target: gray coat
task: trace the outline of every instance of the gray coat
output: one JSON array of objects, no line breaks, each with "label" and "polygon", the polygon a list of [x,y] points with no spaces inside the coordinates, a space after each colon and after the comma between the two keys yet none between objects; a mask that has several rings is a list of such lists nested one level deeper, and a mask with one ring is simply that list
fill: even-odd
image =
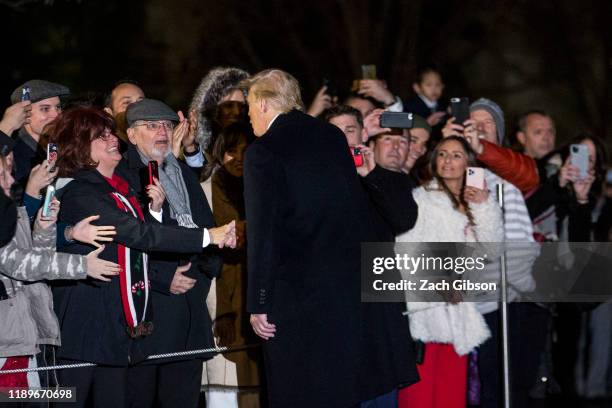
[{"label": "gray coat", "polygon": [[0,283],[4,285],[9,298],[0,302],[0,357],[37,354],[39,344],[59,345],[60,341],[58,320],[53,310],[52,294],[46,283],[40,281],[44,279],[84,279],[86,275],[86,259],[82,256],[55,252],[56,234],[55,226],[46,230],[37,227],[32,235],[25,207],[19,207],[15,236],[8,244],[0,248]]}]

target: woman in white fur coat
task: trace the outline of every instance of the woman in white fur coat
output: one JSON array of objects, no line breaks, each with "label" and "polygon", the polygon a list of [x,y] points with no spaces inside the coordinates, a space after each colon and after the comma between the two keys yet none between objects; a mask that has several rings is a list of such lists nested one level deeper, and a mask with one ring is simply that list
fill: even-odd
[{"label": "woman in white fur coat", "polygon": [[[396,242],[501,242],[503,238],[502,211],[485,186],[483,190],[464,185],[466,168],[475,164],[474,154],[465,139],[458,137],[449,137],[440,142],[434,150],[430,161],[432,180],[415,190],[413,194],[418,206],[418,218],[413,229],[397,237]],[[462,408],[466,406],[466,396],[468,353],[484,342],[490,335],[487,325],[473,303],[454,301],[450,302],[407,302],[411,332],[414,339],[425,343],[424,361],[418,367],[421,381],[400,391],[399,407],[427,407]]]}]

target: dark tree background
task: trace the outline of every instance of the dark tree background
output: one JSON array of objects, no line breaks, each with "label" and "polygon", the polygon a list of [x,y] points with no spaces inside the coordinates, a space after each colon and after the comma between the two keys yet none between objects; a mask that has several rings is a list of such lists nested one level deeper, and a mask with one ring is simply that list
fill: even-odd
[{"label": "dark tree background", "polygon": [[568,139],[580,130],[590,130],[605,139],[611,128],[612,2],[591,0],[446,1],[400,0],[251,0],[214,0],[0,0],[0,24],[4,32],[0,84],[0,106],[6,107],[11,90],[27,79],[42,78],[64,83],[81,97],[92,97],[104,93],[119,79],[130,78],[140,82],[148,95],[165,100],[177,109],[187,107],[196,86],[210,68],[221,65],[238,66],[253,72],[269,67],[278,67],[293,73],[302,84],[305,103],[309,102],[325,77],[333,79],[340,89],[348,89],[353,78],[359,77],[361,64],[376,64],[380,78],[385,78],[393,91],[403,96],[411,95],[411,83],[419,66],[434,64],[441,68],[446,85],[445,96],[488,97],[497,101],[505,109],[510,132],[518,113],[533,108],[546,109],[557,120],[559,141]]}]

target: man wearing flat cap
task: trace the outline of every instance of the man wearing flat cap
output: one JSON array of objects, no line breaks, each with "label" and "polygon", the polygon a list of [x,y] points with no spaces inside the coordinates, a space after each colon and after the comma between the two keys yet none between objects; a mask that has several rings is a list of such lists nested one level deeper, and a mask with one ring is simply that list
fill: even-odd
[{"label": "man wearing flat cap", "polygon": [[[190,228],[214,226],[213,216],[195,173],[184,163],[176,159],[172,152],[173,142],[173,132],[177,131],[178,114],[160,100],[144,99],[128,106],[126,113],[128,138],[130,143],[117,172],[137,191],[154,188],[164,196],[159,221],[167,225],[177,225]],[[209,249],[199,254],[151,254],[150,261],[155,333],[143,340],[143,348],[148,355],[152,355],[213,347],[212,325],[205,303],[211,280],[220,270],[222,260]],[[156,399],[160,406],[198,406],[203,360],[212,356],[200,356],[161,360],[132,367],[129,374],[130,406],[153,406]],[[149,161],[157,161],[159,170],[159,185],[149,187],[147,166]],[[145,201],[142,206],[150,205]]]},{"label": "man wearing flat cap", "polygon": [[11,95],[11,103],[16,104],[21,101],[24,87],[29,87],[30,91],[29,96],[31,103],[31,115],[24,125],[19,129],[14,149],[15,167],[15,179],[24,186],[31,169],[41,163],[46,157],[46,153],[41,146],[41,136],[45,127],[55,119],[61,112],[60,98],[70,94],[70,90],[65,86],[47,81],[34,79],[26,82],[15,89]]}]

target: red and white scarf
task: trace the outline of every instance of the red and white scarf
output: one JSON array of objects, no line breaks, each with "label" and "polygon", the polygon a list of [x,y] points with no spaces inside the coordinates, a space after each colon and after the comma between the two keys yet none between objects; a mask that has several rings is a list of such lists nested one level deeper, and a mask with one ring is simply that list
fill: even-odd
[{"label": "red and white scarf", "polygon": [[[131,337],[137,337],[150,334],[153,325],[148,321],[150,283],[148,275],[148,258],[147,254],[118,243],[117,244],[118,262],[121,267],[120,277],[120,284],[122,307],[127,326],[127,330]],[[112,192],[111,196],[119,209],[142,221],[144,217],[137,200],[133,196],[128,194],[127,182],[116,176],[107,180],[117,191]]]}]

